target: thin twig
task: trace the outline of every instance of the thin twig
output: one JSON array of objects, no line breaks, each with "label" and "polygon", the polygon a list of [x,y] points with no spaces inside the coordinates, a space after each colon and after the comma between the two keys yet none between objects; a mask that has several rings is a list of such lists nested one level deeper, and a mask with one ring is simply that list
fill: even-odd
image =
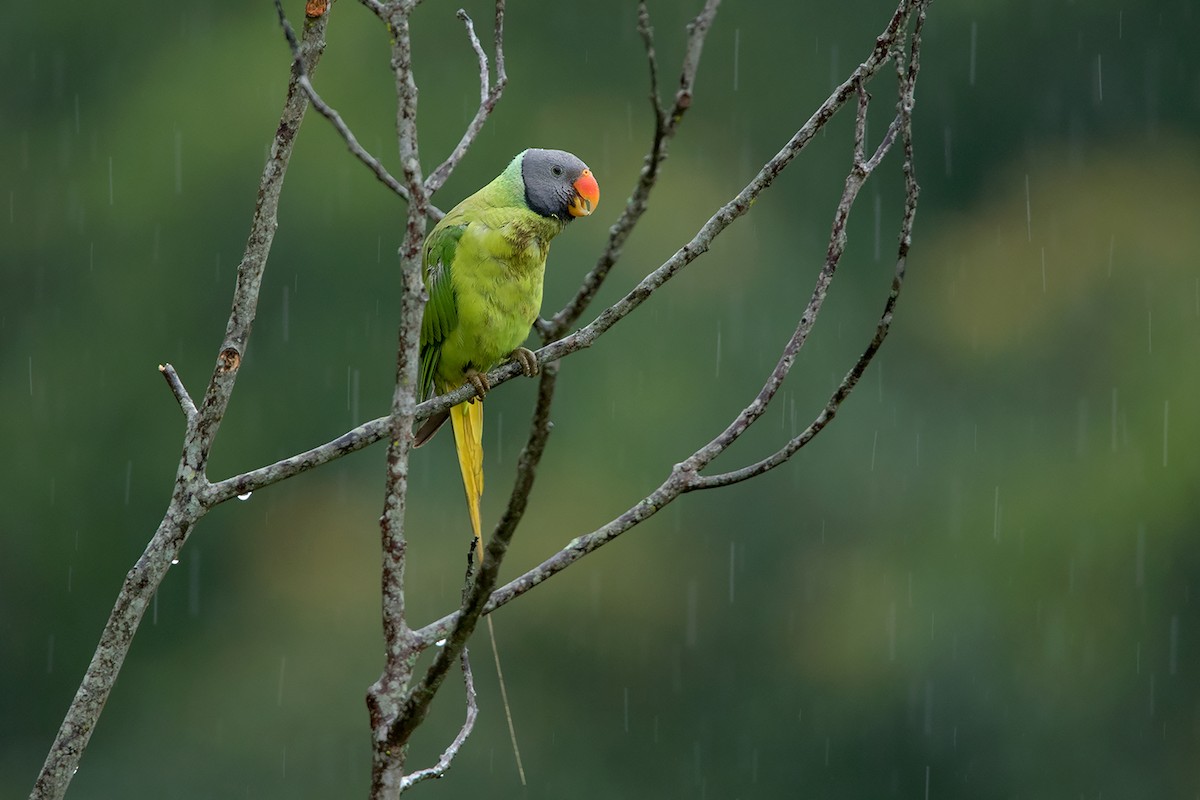
[{"label": "thin twig", "polygon": [[197,409],[181,379],[172,365],[168,363],[159,365],[158,369],[163,376],[185,415],[186,420],[190,423],[197,418]]},{"label": "thin twig", "polygon": [[[74,774],[150,602],[195,525],[212,507],[205,502],[210,485],[205,474],[211,447],[231,397],[256,313],[259,291],[277,224],[278,201],[296,135],[309,102],[299,85],[300,73],[314,70],[324,48],[324,34],[330,14],[326,13],[305,22],[299,67],[293,68],[285,102],[260,182],[256,205],[243,258],[239,264],[231,312],[210,382],[188,425],[171,499],[161,522],[145,550],[126,577],[96,649],[30,795],[37,800],[62,798]],[[162,370],[177,397],[181,396],[170,378],[174,371]],[[186,414],[191,412],[181,398]]]},{"label": "thin twig", "polygon": [[497,79],[494,87],[489,87],[489,69],[487,57],[475,32],[473,22],[465,10],[459,9],[456,16],[464,22],[470,44],[477,58],[480,74],[480,103],[475,115],[452,152],[425,180],[426,192],[431,196],[440,189],[471,146],[499,101],[507,83],[507,76],[504,70],[503,49],[503,24],[505,9],[505,0],[495,0],[495,45],[497,68]]},{"label": "thin twig", "polygon": [[465,720],[458,733],[433,767],[422,769],[405,776],[401,780],[399,792],[403,792],[415,785],[431,778],[442,778],[447,773],[459,751],[473,730],[478,714],[478,702],[467,650],[463,649],[460,660],[465,687],[467,711]]}]

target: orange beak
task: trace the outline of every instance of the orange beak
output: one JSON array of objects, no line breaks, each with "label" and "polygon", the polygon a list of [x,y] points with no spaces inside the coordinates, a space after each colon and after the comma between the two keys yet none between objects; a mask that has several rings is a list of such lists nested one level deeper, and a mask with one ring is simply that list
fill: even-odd
[{"label": "orange beak", "polygon": [[569,213],[575,217],[587,216],[593,212],[598,204],[599,198],[599,189],[598,184],[590,170],[585,168],[579,177],[574,181],[573,186],[576,192],[576,196],[568,208]]}]

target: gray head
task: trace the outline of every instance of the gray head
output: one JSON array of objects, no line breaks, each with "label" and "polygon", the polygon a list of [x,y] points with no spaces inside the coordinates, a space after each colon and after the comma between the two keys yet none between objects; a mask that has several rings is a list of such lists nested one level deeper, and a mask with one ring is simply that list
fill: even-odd
[{"label": "gray head", "polygon": [[598,185],[590,170],[581,160],[572,154],[561,150],[529,149],[522,154],[521,167],[526,203],[531,210],[545,217],[551,217],[567,222],[575,217],[588,215],[594,211],[599,199]]}]

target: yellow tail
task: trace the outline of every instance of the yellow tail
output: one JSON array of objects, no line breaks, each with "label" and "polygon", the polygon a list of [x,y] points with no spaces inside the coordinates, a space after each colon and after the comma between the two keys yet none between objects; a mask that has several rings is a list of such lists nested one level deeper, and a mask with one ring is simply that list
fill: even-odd
[{"label": "yellow tail", "polygon": [[[477,397],[474,402],[460,403],[449,410],[471,523],[476,545],[475,551],[479,564],[483,564],[483,549],[481,529],[480,504],[483,488],[483,452],[482,447],[483,403]],[[492,618],[489,614],[487,621],[504,710],[516,763],[522,786],[527,784],[517,741],[498,651]]]},{"label": "yellow tail", "polygon": [[481,531],[480,504],[483,488],[483,452],[482,447],[483,403],[478,397],[474,402],[464,402],[452,407],[450,413],[456,447],[472,528],[476,543],[476,554],[481,565],[483,558],[483,549]]}]

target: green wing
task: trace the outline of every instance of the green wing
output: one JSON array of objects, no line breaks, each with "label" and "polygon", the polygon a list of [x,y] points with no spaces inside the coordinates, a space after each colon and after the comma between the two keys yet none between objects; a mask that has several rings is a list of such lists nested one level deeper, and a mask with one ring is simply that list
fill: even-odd
[{"label": "green wing", "polygon": [[457,248],[467,223],[445,225],[445,219],[430,235],[425,243],[423,280],[429,297],[425,307],[422,321],[420,345],[419,389],[422,400],[435,395],[435,378],[440,360],[442,344],[458,324],[457,302],[453,288],[451,273]]}]

